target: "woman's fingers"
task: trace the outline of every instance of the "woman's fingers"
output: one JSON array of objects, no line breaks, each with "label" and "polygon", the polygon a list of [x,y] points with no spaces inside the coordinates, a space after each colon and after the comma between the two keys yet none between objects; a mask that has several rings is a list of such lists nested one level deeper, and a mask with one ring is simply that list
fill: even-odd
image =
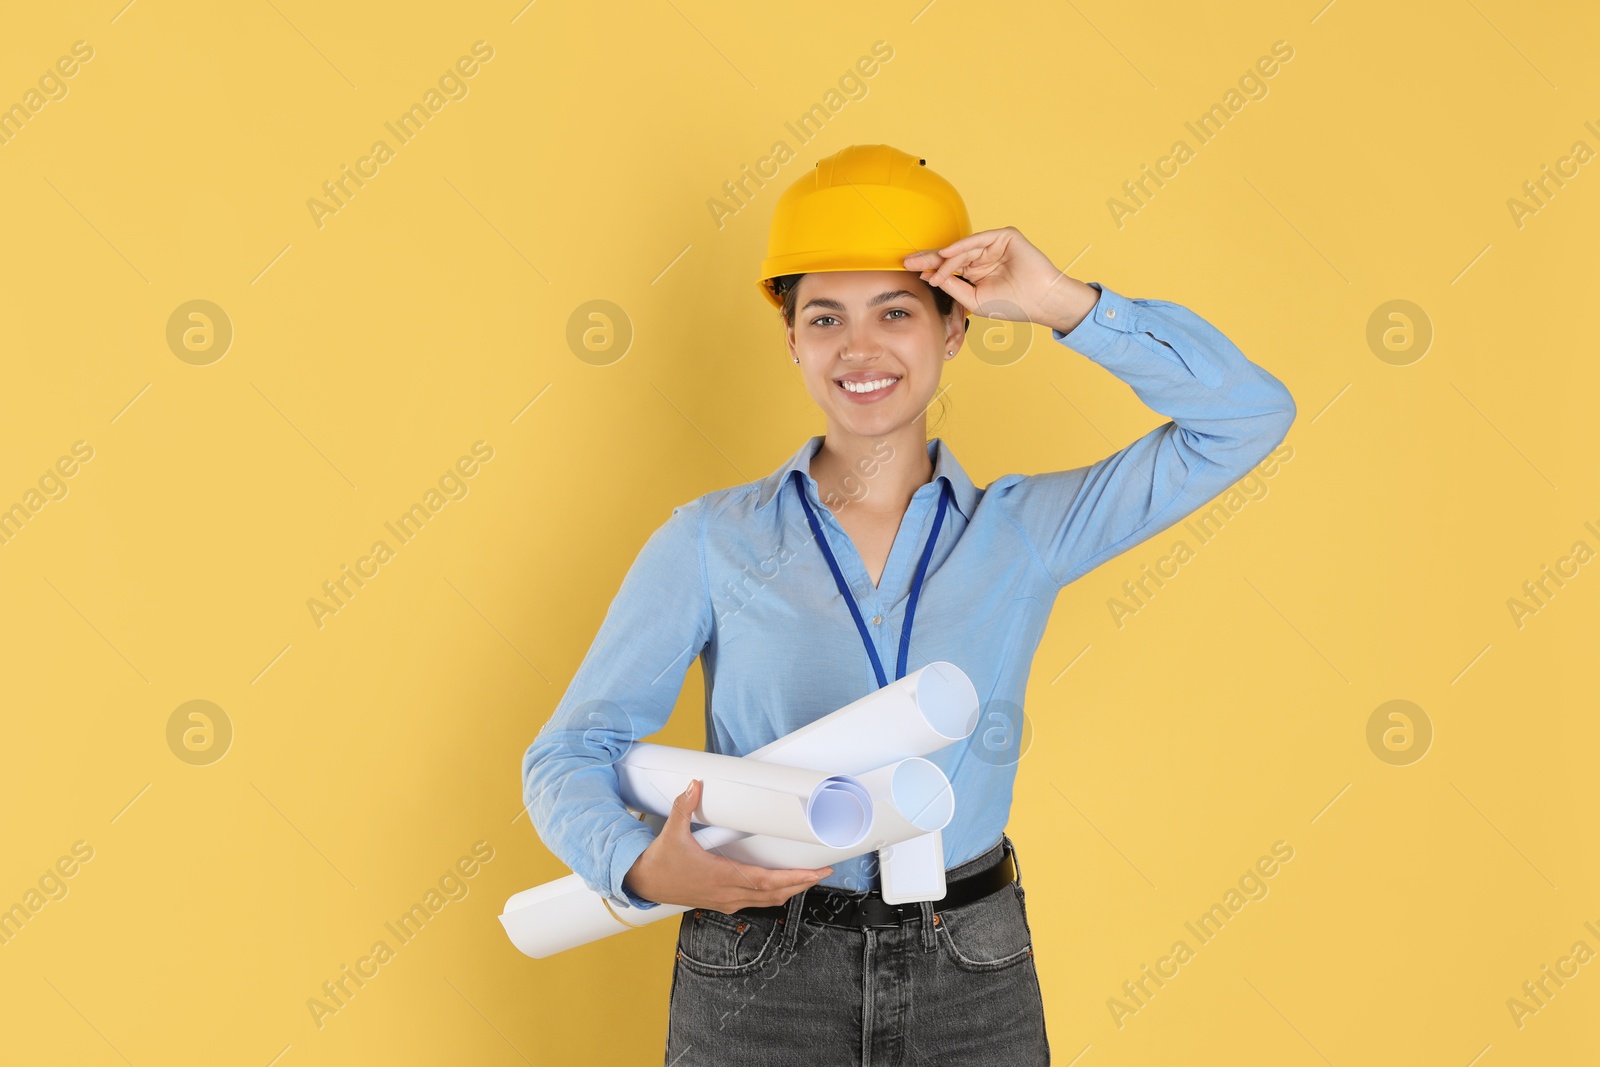
[{"label": "woman's fingers", "polygon": [[1011,227],[980,231],[958,240],[936,251],[948,256],[976,248],[985,248],[993,244],[1011,231]]},{"label": "woman's fingers", "polygon": [[687,788],[674,799],[663,829],[630,873],[632,890],[657,901],[705,906],[730,913],[741,907],[777,904],[814,885],[833,872],[833,867],[778,869],[742,863],[702,847],[691,832],[692,815],[699,805],[704,783],[693,779]]},{"label": "woman's fingers", "polygon": [[762,898],[761,905],[780,903],[816,884],[831,871],[831,867],[814,870],[808,869],[775,869],[749,865],[740,865],[745,875],[749,877],[752,886]]},{"label": "woman's fingers", "polygon": [[955,271],[963,268],[975,262],[982,256],[984,249],[969,249],[945,257],[942,263],[932,270],[932,275],[928,280],[931,285],[942,285],[944,281],[953,275]]},{"label": "woman's fingers", "polygon": [[963,278],[951,276],[937,286],[950,294],[967,312],[976,312],[978,303],[976,287]]},{"label": "woman's fingers", "polygon": [[779,869],[775,867],[757,867],[753,865],[741,864],[763,900],[756,905],[780,904],[796,894],[810,888],[835,870],[830,867],[820,867],[814,871],[799,867],[793,869]]},{"label": "woman's fingers", "polygon": [[[832,873],[833,867],[780,869],[743,863],[702,848],[690,832],[691,815],[698,806],[703,788],[702,781],[692,780],[684,792],[675,798],[662,833],[676,837],[674,847],[699,852],[703,858],[682,869],[685,873],[692,869],[701,873],[689,877],[708,890],[713,883],[720,883],[720,889],[714,895],[725,900],[730,911],[743,907],[780,903],[815,884]],[[701,865],[707,857],[712,861],[718,873],[712,875]]]},{"label": "woman's fingers", "polygon": [[776,869],[735,862],[735,865],[748,880],[750,885],[761,890],[779,889],[788,887],[813,884],[832,873],[832,867],[813,869]]},{"label": "woman's fingers", "polygon": [[908,269],[919,270],[923,279],[931,284],[940,284],[956,270],[962,269],[981,260],[992,246],[999,231],[988,231],[961,240],[943,249],[918,251],[903,261]]},{"label": "woman's fingers", "polygon": [[724,902],[717,910],[730,913],[744,907],[759,907],[782,903],[798,893],[808,889],[832,871],[831,867],[815,869],[777,869],[742,863],[720,856],[716,857],[726,865],[716,895]]},{"label": "woman's fingers", "polygon": [[904,263],[908,270],[922,270],[936,267],[949,257],[972,250],[986,247],[992,243],[999,231],[990,230],[976,233],[938,249],[920,250],[905,258]]},{"label": "woman's fingers", "polygon": [[[984,249],[974,249],[946,258],[938,267],[922,271],[921,278],[931,286],[945,291],[969,311],[974,310],[979,302],[975,282],[981,282],[990,272],[992,265],[982,262]],[[957,269],[963,271],[963,276],[956,276]]]}]

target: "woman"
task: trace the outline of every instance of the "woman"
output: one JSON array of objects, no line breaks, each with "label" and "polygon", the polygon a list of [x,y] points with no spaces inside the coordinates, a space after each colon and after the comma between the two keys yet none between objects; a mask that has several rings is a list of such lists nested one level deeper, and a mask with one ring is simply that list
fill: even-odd
[{"label": "woman", "polygon": [[[759,481],[711,492],[678,507],[641,550],[563,699],[523,760],[525,796],[539,835],[592,889],[633,906],[690,905],[679,924],[666,1057],[668,1064],[1047,1064],[1050,1059],[1016,852],[1004,832],[1022,733],[1022,703],[1031,661],[1061,587],[1172,525],[1247,473],[1283,439],[1296,411],[1287,389],[1196,314],[1175,303],[1136,299],[1068,277],[1012,226],[972,233],[960,195],[916,158],[883,145],[846,148],[794,184],[777,204],[761,286],[784,315],[788,351],[827,428]],[[951,778],[957,814],[942,834],[948,891],[940,900],[891,905],[882,900],[872,853],[819,870],[768,870],[705,852],[689,834],[702,786],[693,782],[657,835],[619,800],[613,761],[666,723],[688,666],[698,654],[705,677],[708,750],[743,755],[932,661],[952,661],[972,679],[983,706],[973,739],[930,756]],[[926,438],[926,410],[940,388],[942,368],[963,346],[969,313],[1050,327],[1053,339],[1115,373],[1169,422],[1091,466],[1028,476],[1009,474],[977,489],[942,438]]]}]

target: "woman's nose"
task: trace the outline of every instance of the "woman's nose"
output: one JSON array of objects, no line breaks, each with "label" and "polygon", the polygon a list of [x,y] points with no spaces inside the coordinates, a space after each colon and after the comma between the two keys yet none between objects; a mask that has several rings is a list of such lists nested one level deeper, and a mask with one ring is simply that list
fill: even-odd
[{"label": "woman's nose", "polygon": [[874,358],[881,353],[881,347],[867,331],[858,329],[846,334],[841,343],[841,358],[852,361],[860,361]]}]

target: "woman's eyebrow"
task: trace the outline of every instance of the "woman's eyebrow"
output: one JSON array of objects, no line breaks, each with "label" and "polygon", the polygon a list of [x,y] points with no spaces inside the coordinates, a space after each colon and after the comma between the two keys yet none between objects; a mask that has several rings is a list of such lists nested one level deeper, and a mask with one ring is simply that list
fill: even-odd
[{"label": "woman's eyebrow", "polygon": [[[891,291],[886,291],[871,299],[866,306],[870,308],[902,297],[915,299],[915,293],[902,289]],[[828,298],[813,298],[801,310],[806,311],[814,307],[822,308],[841,312],[846,310],[842,302]]]}]

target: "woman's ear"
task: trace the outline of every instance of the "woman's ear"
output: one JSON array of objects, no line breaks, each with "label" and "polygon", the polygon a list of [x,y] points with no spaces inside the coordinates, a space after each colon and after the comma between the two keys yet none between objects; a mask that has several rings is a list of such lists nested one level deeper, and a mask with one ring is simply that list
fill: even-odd
[{"label": "woman's ear", "polygon": [[959,329],[952,324],[947,333],[947,350],[959,352],[965,343],[965,337],[970,325],[970,317],[964,315]]}]

